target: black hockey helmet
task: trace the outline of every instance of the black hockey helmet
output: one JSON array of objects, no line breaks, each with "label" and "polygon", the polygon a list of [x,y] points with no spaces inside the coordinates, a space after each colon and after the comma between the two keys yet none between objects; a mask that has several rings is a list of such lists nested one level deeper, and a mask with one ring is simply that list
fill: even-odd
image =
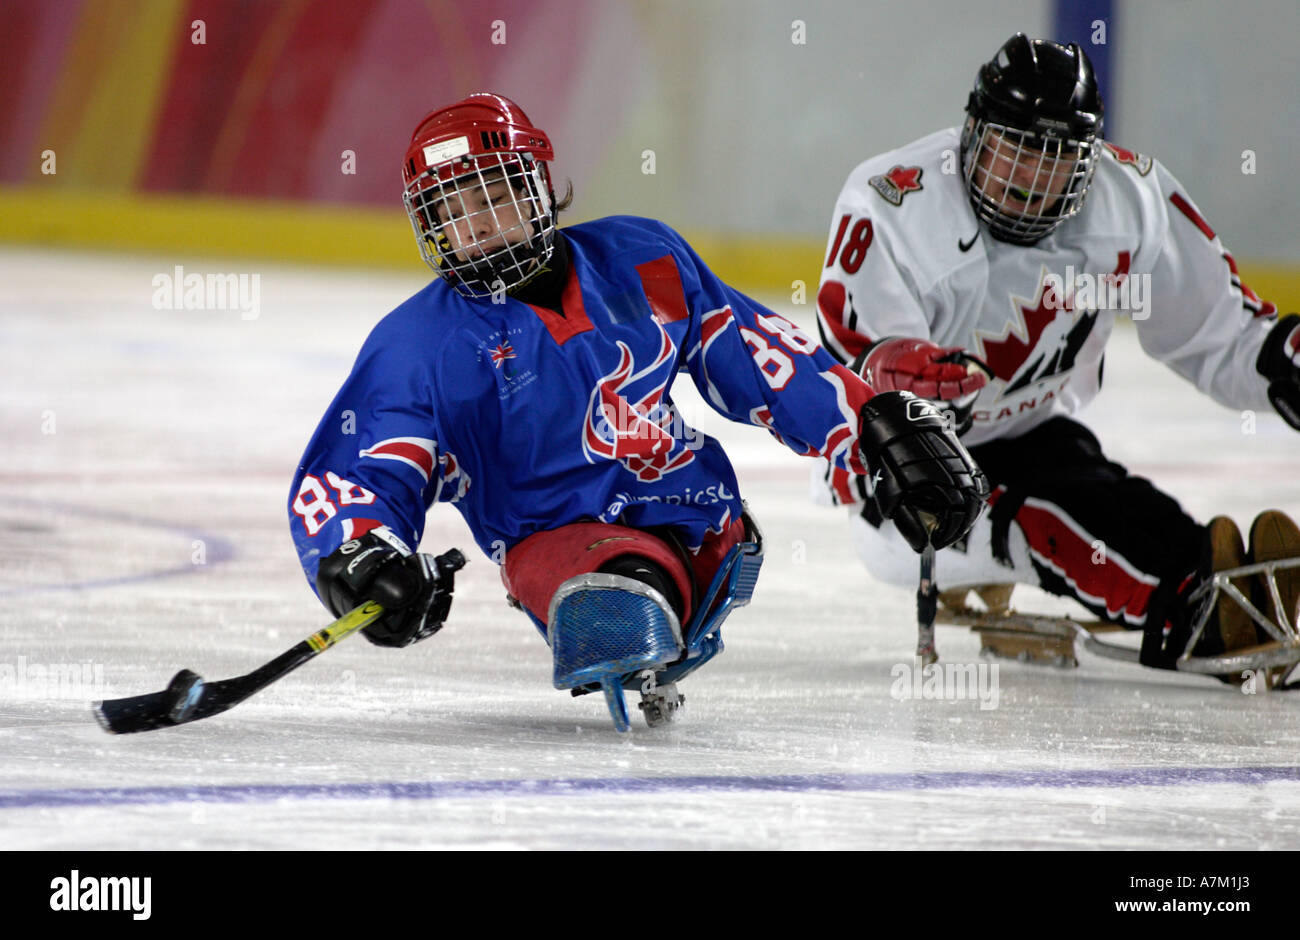
[{"label": "black hockey helmet", "polygon": [[1080,209],[1096,164],[1104,110],[1092,64],[1077,43],[1066,46],[1047,40],[1032,40],[1019,32],[1004,44],[993,59],[980,67],[966,106],[968,117],[962,139],[964,169],[974,210],[996,238],[1019,244],[1034,244]]}]

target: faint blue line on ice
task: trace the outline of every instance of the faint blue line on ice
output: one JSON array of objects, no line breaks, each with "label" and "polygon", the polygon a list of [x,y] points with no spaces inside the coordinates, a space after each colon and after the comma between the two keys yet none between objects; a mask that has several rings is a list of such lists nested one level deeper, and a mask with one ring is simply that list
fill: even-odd
[{"label": "faint blue line on ice", "polygon": [[110,578],[92,579],[0,589],[0,596],[15,596],[52,591],[87,590],[141,582],[190,573],[233,559],[235,555],[233,544],[226,538],[182,525],[149,518],[135,514],[48,500],[12,498],[8,504],[51,509],[59,513],[122,522],[127,524],[166,530],[190,539],[203,541],[205,548],[205,565],[186,563],[170,568]]},{"label": "faint blue line on ice", "polygon": [[1259,784],[1282,780],[1300,780],[1300,767],[1195,767],[1076,770],[913,772],[792,775],[542,779],[314,784],[215,785],[29,790],[0,790],[0,809],[150,805],[174,803],[265,803],[286,800],[369,800],[392,799],[426,800],[638,793],[672,791],[747,792],[890,792],[923,790],[1037,788],[1056,789],[1223,784]]}]

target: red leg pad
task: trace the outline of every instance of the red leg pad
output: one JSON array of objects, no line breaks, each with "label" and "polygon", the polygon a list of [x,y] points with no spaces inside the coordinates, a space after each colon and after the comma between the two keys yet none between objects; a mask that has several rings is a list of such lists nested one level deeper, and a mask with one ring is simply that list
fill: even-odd
[{"label": "red leg pad", "polygon": [[[575,523],[555,529],[536,533],[509,549],[501,572],[502,580],[508,592],[541,622],[546,623],[551,598],[560,585],[574,576],[594,572],[614,557],[627,554],[642,556],[661,566],[673,579],[685,603],[688,621],[696,599],[692,596],[691,580],[681,556],[666,542],[646,532],[623,526],[601,523]],[[702,586],[709,583],[727,551],[744,538],[743,522],[737,520],[722,535],[710,538],[690,560],[697,580]]]}]

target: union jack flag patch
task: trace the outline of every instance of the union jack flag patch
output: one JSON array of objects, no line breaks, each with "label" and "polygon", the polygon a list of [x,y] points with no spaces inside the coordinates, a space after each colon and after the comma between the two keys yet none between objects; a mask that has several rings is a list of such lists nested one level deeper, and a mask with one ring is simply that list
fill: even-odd
[{"label": "union jack flag patch", "polygon": [[495,367],[501,368],[504,362],[509,359],[518,358],[509,342],[496,346],[490,353],[492,362]]}]

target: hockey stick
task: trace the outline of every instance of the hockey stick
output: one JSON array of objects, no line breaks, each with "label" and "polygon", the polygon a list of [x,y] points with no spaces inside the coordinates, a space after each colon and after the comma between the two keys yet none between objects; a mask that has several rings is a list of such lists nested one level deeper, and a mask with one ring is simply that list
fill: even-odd
[{"label": "hockey stick", "polygon": [[224,712],[292,671],[341,640],[377,620],[384,612],[383,607],[376,602],[367,602],[350,611],[331,624],[252,672],[232,678],[208,683],[192,671],[184,669],[177,673],[164,691],[94,703],[93,710],[98,723],[109,733],[122,734],[152,730],[186,723]]},{"label": "hockey stick", "polygon": [[919,582],[917,594],[918,637],[916,655],[923,666],[935,663],[938,658],[935,643],[935,624],[939,592],[934,580],[935,550],[933,544],[928,541],[921,554]]},{"label": "hockey stick", "polygon": [[931,539],[939,521],[934,515],[921,510],[918,515],[926,534],[926,543],[921,555],[917,602],[918,640],[916,654],[922,666],[933,664],[938,658],[935,646],[935,624],[939,592],[934,580],[935,558],[936,550]]}]

